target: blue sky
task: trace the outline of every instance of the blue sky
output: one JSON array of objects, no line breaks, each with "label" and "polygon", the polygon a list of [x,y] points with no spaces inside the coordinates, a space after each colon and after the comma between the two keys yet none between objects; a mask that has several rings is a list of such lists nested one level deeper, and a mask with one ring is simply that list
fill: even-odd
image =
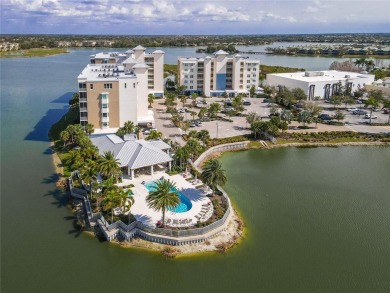
[{"label": "blue sky", "polygon": [[1,33],[73,34],[122,34],[126,35],[141,34],[268,34],[295,33],[360,33],[379,32],[390,33],[390,0],[372,1],[341,0],[337,1],[321,1],[275,0],[271,1],[255,0],[114,0],[1,0]]}]

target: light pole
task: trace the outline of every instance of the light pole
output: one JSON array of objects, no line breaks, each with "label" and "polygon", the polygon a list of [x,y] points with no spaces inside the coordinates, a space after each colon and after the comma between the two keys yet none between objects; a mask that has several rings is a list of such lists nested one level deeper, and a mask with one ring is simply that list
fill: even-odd
[{"label": "light pole", "polygon": [[218,122],[216,122],[217,129],[217,133],[216,137],[218,140],[218,128],[219,130]]}]

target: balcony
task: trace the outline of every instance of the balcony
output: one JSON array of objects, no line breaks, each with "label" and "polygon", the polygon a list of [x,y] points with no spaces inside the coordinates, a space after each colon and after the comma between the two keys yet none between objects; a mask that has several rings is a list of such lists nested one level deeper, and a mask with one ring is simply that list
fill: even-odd
[{"label": "balcony", "polygon": [[108,107],[106,108],[102,108],[101,111],[102,115],[104,113],[109,113],[109,108]]},{"label": "balcony", "polygon": [[87,108],[86,107],[82,107],[81,109],[80,107],[80,112],[87,112]]},{"label": "balcony", "polygon": [[104,124],[105,122],[108,123],[109,121],[109,117],[101,117],[101,120]]}]

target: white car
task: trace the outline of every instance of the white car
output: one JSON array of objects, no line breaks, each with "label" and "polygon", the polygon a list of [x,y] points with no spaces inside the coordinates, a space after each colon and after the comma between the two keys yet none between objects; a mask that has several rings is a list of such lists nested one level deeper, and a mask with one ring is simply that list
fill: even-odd
[{"label": "white car", "polygon": [[370,114],[366,114],[364,118],[367,119],[371,119],[369,118],[373,119],[377,119],[377,116],[373,115],[371,116]]}]

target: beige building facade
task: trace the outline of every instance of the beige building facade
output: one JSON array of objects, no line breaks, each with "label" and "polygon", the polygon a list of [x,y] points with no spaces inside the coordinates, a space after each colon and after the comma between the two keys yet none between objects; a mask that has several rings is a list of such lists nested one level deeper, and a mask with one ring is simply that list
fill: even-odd
[{"label": "beige building facade", "polygon": [[109,129],[122,127],[126,121],[131,121],[136,124],[143,125],[154,125],[153,111],[148,110],[148,95],[163,96],[164,91],[163,84],[163,75],[164,51],[157,50],[151,53],[145,53],[145,48],[139,46],[131,50],[121,53],[114,52],[110,53],[100,53],[90,56],[90,64],[87,65],[78,77],[78,86],[80,101],[79,105],[80,109],[80,122],[83,126],[89,123],[93,125],[96,129]]},{"label": "beige building facade", "polygon": [[203,58],[185,57],[178,57],[179,84],[186,86],[186,91],[191,93],[196,92],[199,94],[207,96],[220,96],[226,93],[231,96],[235,96],[238,94],[247,94],[254,85],[256,91],[259,87],[260,61],[257,59],[251,59],[242,57],[238,54],[231,56],[223,50],[218,50],[213,57],[207,56]]}]

